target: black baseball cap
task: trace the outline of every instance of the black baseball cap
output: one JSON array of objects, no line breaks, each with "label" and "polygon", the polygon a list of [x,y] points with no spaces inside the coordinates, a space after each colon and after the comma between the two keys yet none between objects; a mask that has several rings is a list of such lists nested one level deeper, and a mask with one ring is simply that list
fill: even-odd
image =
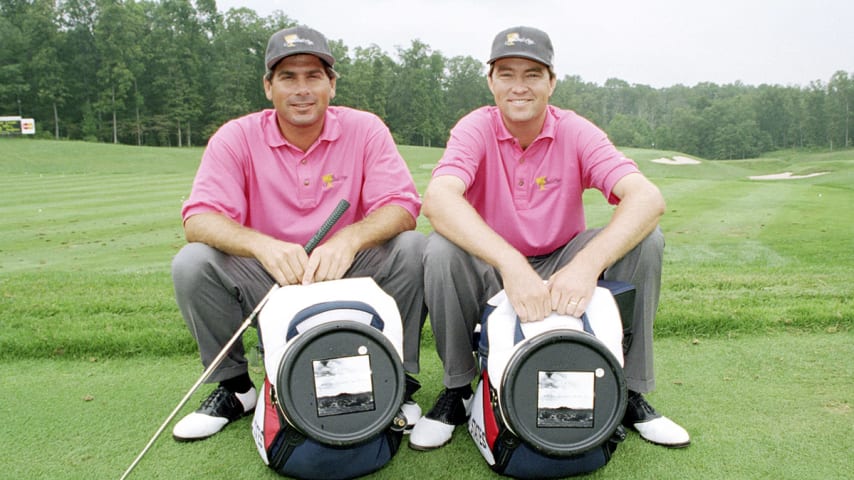
[{"label": "black baseball cap", "polygon": [[331,67],[334,65],[335,60],[331,53],[326,37],[318,31],[305,26],[297,26],[278,31],[271,36],[268,42],[265,58],[267,70],[271,70],[280,60],[286,57],[299,54],[309,54],[318,57]]},{"label": "black baseball cap", "polygon": [[529,59],[545,65],[549,68],[553,68],[553,60],[554,52],[550,38],[546,33],[536,28],[521,26],[505,29],[497,35],[493,41],[490,59],[487,63],[491,64],[500,58],[515,57],[520,57]]}]

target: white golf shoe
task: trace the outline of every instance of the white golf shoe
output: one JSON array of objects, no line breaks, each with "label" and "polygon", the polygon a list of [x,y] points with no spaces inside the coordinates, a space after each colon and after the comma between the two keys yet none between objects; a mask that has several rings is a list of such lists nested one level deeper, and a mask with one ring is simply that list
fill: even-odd
[{"label": "white golf shoe", "polygon": [[457,426],[467,423],[474,397],[470,388],[465,388],[443,390],[432,409],[416,423],[410,435],[409,442],[410,448],[420,451],[429,451],[443,446],[451,441],[454,430]]},{"label": "white golf shoe", "polygon": [[409,400],[402,404],[401,409],[406,419],[406,426],[404,430],[404,434],[410,434],[417,421],[421,418],[422,410],[420,406],[413,400]]},{"label": "white golf shoe", "polygon": [[642,438],[651,443],[671,448],[681,448],[690,445],[690,436],[685,429],[668,418],[658,414],[655,410],[644,398],[640,393],[629,391],[629,398],[623,421],[623,425],[638,432]]},{"label": "white golf shoe", "polygon": [[203,402],[198,410],[187,415],[178,422],[173,429],[173,438],[177,441],[185,442],[205,439],[219,432],[228,424],[240,418],[253,412],[257,401],[257,392],[254,387],[244,394],[233,393],[219,385]]}]

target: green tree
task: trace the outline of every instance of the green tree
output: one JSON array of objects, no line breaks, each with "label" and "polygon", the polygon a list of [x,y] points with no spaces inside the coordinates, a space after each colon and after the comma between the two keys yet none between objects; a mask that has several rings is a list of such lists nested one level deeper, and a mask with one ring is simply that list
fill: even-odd
[{"label": "green tree", "polygon": [[653,131],[649,124],[638,116],[622,114],[617,114],[611,121],[606,130],[612,142],[617,145],[624,147],[650,148],[654,142],[652,133]]},{"label": "green tree", "polygon": [[804,107],[805,141],[805,146],[820,147],[833,147],[829,144],[828,129],[828,125],[826,113],[826,86],[820,81],[813,81],[809,86],[805,93]]},{"label": "green tree", "polygon": [[438,52],[432,52],[429,46],[418,40],[413,40],[409,49],[398,48],[398,52],[401,62],[396,68],[388,105],[390,127],[401,143],[430,146],[443,144],[447,134],[443,127],[444,107],[442,84],[444,68],[444,59]]},{"label": "green tree", "polygon": [[99,82],[99,93],[96,105],[97,109],[111,115],[112,143],[119,143],[118,115],[124,111],[128,103],[135,104],[137,99],[134,95],[134,87],[137,81],[136,74],[141,71],[143,56],[140,46],[144,35],[142,12],[133,1],[119,2],[112,0],[105,0],[101,3],[94,29],[94,43],[100,62],[96,77]]},{"label": "green tree", "polygon": [[152,31],[147,40],[146,47],[157,54],[147,70],[148,84],[153,95],[145,95],[148,104],[154,98],[154,106],[159,115],[165,116],[168,122],[158,121],[151,128],[160,130],[168,124],[172,133],[164,136],[162,131],[157,132],[160,139],[167,139],[168,145],[192,145],[192,124],[200,119],[202,112],[204,85],[201,80],[203,70],[203,60],[211,58],[207,34],[193,5],[187,0],[165,0],[156,5],[152,12]]},{"label": "green tree", "polygon": [[603,113],[606,109],[604,105],[604,96],[602,92],[602,88],[591,82],[585,82],[578,76],[566,76],[556,82],[556,87],[551,99],[551,103],[558,107],[571,110],[600,126],[605,124]]},{"label": "green tree", "polygon": [[[67,135],[71,138],[85,138],[92,141],[107,139],[106,135],[101,134],[103,125],[99,113],[94,111],[92,107],[99,95],[98,83],[95,75],[99,68],[99,59],[94,39],[94,27],[98,9],[96,3],[91,0],[66,0],[61,4],[60,19],[60,28],[63,32],[65,39],[58,47],[60,51],[59,56],[63,61],[62,73],[70,101],[65,106],[66,117],[75,120],[67,125]],[[86,133],[82,132],[85,124]]]},{"label": "green tree", "polygon": [[457,56],[448,60],[446,66],[447,70],[444,90],[445,92],[447,115],[443,123],[446,130],[450,129],[460,118],[476,108],[493,103],[493,98],[487,84],[485,68],[482,62],[470,56]]},{"label": "green tree", "polygon": [[27,106],[28,115],[44,120],[50,117],[53,121],[55,138],[59,138],[59,110],[67,98],[67,91],[64,81],[63,66],[58,49],[62,42],[62,35],[56,23],[58,13],[52,1],[38,0],[26,4],[19,10],[17,16],[20,26],[19,33],[22,37],[24,46],[12,41],[11,46],[21,48],[19,54],[26,55],[25,61],[18,63],[22,68],[9,70],[13,80],[17,83],[18,79],[14,79],[14,74],[19,71],[27,85],[26,89],[13,86],[12,90],[16,92],[19,100]]},{"label": "green tree", "polygon": [[829,134],[831,144],[831,148],[837,147],[846,148],[851,145],[851,128],[852,110],[854,110],[854,78],[850,78],[846,71],[837,71],[830,80],[827,86],[827,110]]},{"label": "green tree", "polygon": [[346,61],[347,69],[342,71],[342,76],[337,85],[335,103],[373,112],[388,123],[388,106],[395,65],[392,59],[375,44],[368,47],[355,47],[352,60],[348,57]]},{"label": "green tree", "polygon": [[786,92],[784,87],[768,85],[761,85],[756,94],[756,114],[760,130],[767,135],[771,143],[772,148],[784,148],[789,145],[789,140],[788,135],[791,130],[790,125],[792,118],[787,112],[786,97]]},{"label": "green tree", "polygon": [[262,79],[265,72],[264,59],[267,40],[270,34],[266,22],[253,11],[246,8],[230,9],[224,16],[224,24],[213,40],[213,53],[207,78],[207,94],[204,99],[207,113],[201,131],[203,137],[208,138],[226,121],[269,106],[264,93]]},{"label": "green tree", "polygon": [[766,137],[761,132],[755,115],[755,111],[750,104],[749,99],[742,97],[731,97],[716,102],[704,111],[704,122],[708,127],[709,135],[705,148],[701,153],[708,158],[719,159],[742,159],[756,156],[762,151]]},{"label": "green tree", "polygon": [[27,101],[26,97],[30,86],[26,83],[24,71],[28,66],[28,48],[24,33],[20,27],[24,14],[22,6],[17,2],[1,1],[0,6],[0,45],[4,45],[0,50],[0,115],[22,114],[22,103]]}]

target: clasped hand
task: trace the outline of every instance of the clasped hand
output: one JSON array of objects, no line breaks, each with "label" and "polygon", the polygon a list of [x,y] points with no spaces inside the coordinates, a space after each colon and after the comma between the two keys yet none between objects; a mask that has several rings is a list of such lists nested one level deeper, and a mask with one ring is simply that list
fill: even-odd
[{"label": "clasped hand", "polygon": [[598,275],[585,274],[582,269],[563,268],[557,272],[544,282],[532,268],[527,272],[504,276],[504,289],[513,307],[521,322],[529,322],[540,321],[553,312],[558,314],[579,317],[584,313],[594,292]]},{"label": "clasped hand", "polygon": [[274,240],[256,256],[267,271],[276,281],[280,285],[309,284],[315,282],[342,278],[353,262],[356,254],[343,242],[337,242],[334,237],[315,248],[310,255],[306,253],[303,247],[298,244]]}]

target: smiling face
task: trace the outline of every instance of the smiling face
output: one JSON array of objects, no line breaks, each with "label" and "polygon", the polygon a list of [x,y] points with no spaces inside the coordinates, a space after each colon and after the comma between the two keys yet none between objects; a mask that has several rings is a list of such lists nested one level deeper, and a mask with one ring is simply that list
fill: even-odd
[{"label": "smiling face", "polygon": [[264,83],[266,95],[276,109],[280,128],[285,137],[292,141],[294,137],[302,137],[315,134],[319,135],[322,130],[325,113],[330,101],[335,96],[335,78],[330,78],[322,61],[313,55],[301,54],[284,58],[275,66],[269,79],[265,78]]},{"label": "smiling face", "polygon": [[544,122],[546,107],[556,85],[556,80],[550,73],[548,67],[535,61],[516,57],[510,57],[497,60],[493,63],[492,71],[488,78],[488,84],[497,106],[501,112],[505,124],[510,132],[523,131],[534,129],[538,132]]}]

